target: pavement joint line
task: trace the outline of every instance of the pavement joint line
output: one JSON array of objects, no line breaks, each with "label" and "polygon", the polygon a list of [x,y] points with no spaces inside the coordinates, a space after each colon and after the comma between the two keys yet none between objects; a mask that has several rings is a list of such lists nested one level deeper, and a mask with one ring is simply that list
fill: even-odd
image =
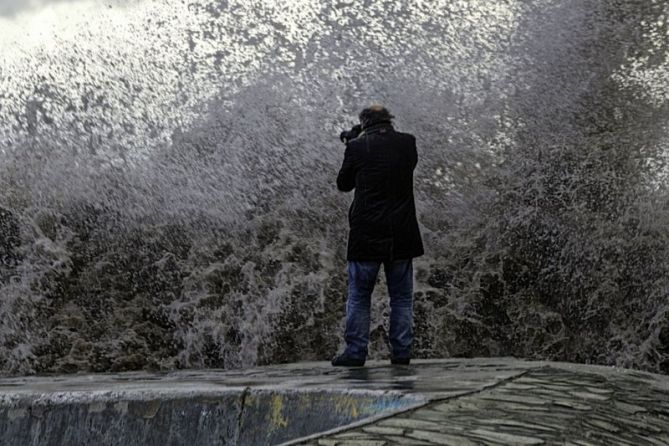
[{"label": "pavement joint line", "polygon": [[522,377],[534,371],[539,370],[551,368],[547,366],[539,366],[537,367],[530,367],[517,374],[499,380],[487,386],[482,387],[462,394],[441,398],[435,398],[429,402],[442,402],[470,396],[502,386]]},{"label": "pavement joint line", "polygon": [[341,433],[364,426],[374,424],[382,420],[395,417],[399,415],[414,412],[429,405],[471,396],[486,391],[502,386],[536,370],[549,369],[549,365],[539,365],[541,366],[530,367],[514,375],[502,379],[486,386],[456,395],[439,398],[439,397],[431,399],[422,395],[425,400],[392,412],[386,412],[368,417],[343,426],[338,427],[281,443],[275,446],[291,446],[301,444],[311,440],[316,440],[323,437]]}]

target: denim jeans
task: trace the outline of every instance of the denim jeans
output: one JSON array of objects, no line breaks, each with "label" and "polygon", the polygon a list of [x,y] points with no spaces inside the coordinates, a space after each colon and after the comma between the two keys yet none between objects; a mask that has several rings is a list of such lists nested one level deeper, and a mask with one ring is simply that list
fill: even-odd
[{"label": "denim jeans", "polygon": [[[346,324],[345,335],[346,347],[345,354],[350,357],[358,359],[365,359],[367,355],[367,347],[369,340],[371,297],[382,261],[348,261],[348,297],[346,309]],[[411,354],[411,348],[413,337],[412,325],[413,315],[413,274],[412,259],[383,262],[390,301],[390,324],[389,337],[392,356],[396,358],[409,358]]]}]

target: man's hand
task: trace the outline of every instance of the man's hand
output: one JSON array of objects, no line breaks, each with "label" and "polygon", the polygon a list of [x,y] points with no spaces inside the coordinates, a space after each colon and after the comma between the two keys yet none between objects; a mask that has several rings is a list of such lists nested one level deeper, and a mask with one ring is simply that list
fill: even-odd
[{"label": "man's hand", "polygon": [[345,145],[349,141],[355,138],[360,134],[362,130],[362,126],[359,124],[354,126],[353,126],[351,130],[347,131],[342,131],[340,135],[340,139]]}]

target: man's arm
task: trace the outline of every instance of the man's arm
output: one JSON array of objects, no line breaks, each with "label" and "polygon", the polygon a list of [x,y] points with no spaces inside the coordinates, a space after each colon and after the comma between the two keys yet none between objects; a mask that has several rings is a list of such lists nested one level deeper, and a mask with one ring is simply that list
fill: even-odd
[{"label": "man's arm", "polygon": [[415,168],[417,164],[418,159],[417,152],[416,143],[416,139],[413,135],[409,135],[411,136],[411,141],[412,147],[411,156],[412,168]]},{"label": "man's arm", "polygon": [[347,143],[343,162],[337,178],[337,189],[343,192],[348,192],[354,189],[355,183],[356,168],[353,157],[353,150],[349,144]]}]

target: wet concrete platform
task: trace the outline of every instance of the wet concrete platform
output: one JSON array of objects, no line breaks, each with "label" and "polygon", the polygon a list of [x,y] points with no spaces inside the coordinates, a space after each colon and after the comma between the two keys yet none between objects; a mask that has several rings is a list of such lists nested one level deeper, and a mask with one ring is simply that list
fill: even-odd
[{"label": "wet concrete platform", "polygon": [[386,362],[368,362],[364,368],[335,368],[324,362],[304,363],[231,371],[206,370],[163,373],[132,373],[13,378],[0,379],[0,443],[18,445],[58,444],[147,445],[299,444],[304,445],[508,445],[561,444],[572,445],[669,445],[669,377],[625,369],[549,362],[530,362],[506,358],[413,361],[410,366],[391,366]]}]

